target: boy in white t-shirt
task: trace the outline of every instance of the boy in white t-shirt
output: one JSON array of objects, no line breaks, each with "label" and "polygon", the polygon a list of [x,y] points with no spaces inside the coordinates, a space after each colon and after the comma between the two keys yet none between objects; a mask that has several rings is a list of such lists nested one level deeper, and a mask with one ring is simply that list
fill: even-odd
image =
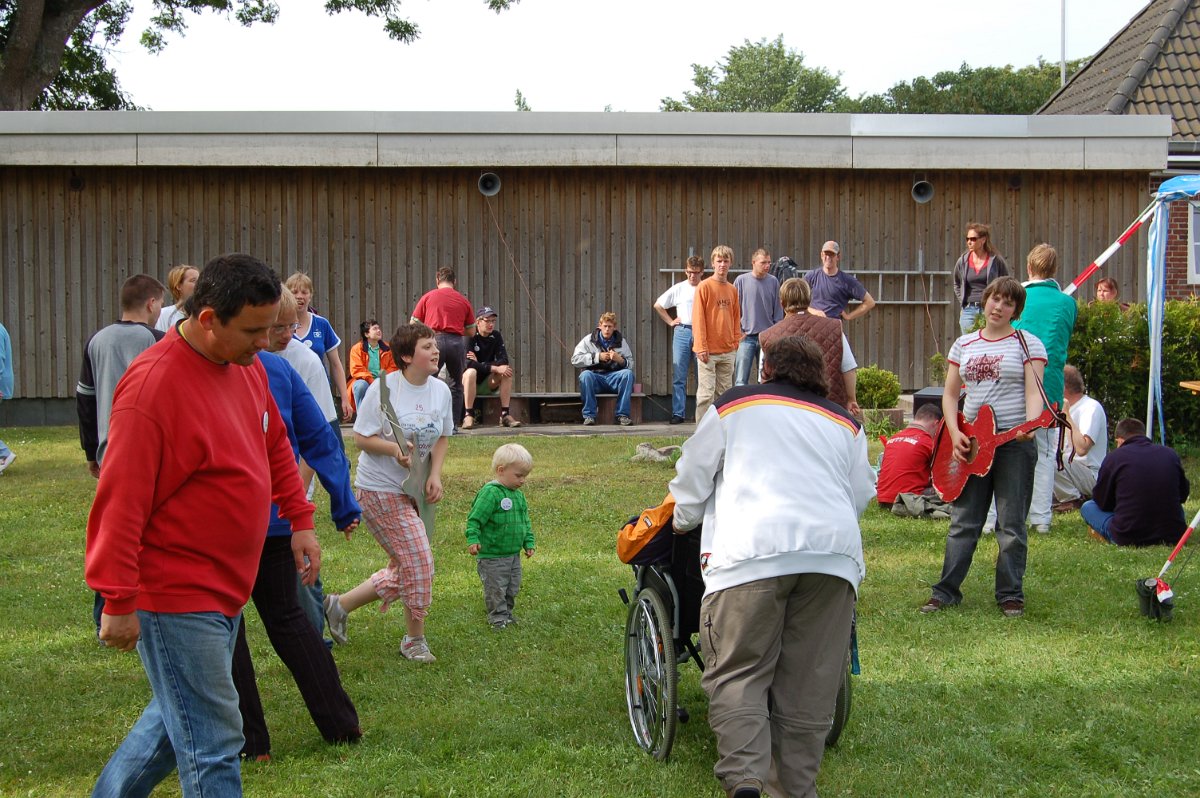
[{"label": "boy in white t-shirt", "polygon": [[[389,345],[401,369],[378,379],[370,385],[358,410],[354,431],[355,442],[360,450],[355,484],[365,523],[389,556],[389,564],[343,595],[328,594],[323,605],[330,633],[336,643],[345,644],[347,614],[382,598],[384,611],[396,599],[402,600],[407,632],[400,646],[400,654],[411,661],[434,662],[425,637],[425,618],[431,603],[433,562],[428,536],[413,497],[404,490],[414,459],[429,460],[428,476],[423,487],[423,499],[431,505],[442,498],[441,471],[454,425],[449,387],[435,377],[439,368],[439,353],[433,330],[419,322],[399,326]],[[381,404],[381,393],[386,385],[391,412]]]},{"label": "boy in white t-shirt", "polygon": [[[1064,369],[1064,409],[1068,411],[1073,424],[1064,454],[1064,469],[1055,472],[1054,491],[1055,511],[1066,512],[1078,509],[1084,501],[1091,498],[1101,466],[1107,452],[1108,441],[1106,412],[1100,403],[1086,394],[1082,376],[1076,367],[1068,364]],[[1074,458],[1067,463],[1065,454],[1073,452]]]},{"label": "boy in white t-shirt", "polygon": [[[672,328],[672,358],[673,370],[672,415],[669,424],[684,423],[686,410],[686,390],[689,371],[695,361],[695,356],[692,350],[692,309],[696,288],[703,278],[705,266],[703,259],[693,255],[687,259],[685,269],[686,279],[670,287],[658,298],[653,307],[666,324]],[[673,318],[667,311],[672,308],[677,311]]]}]

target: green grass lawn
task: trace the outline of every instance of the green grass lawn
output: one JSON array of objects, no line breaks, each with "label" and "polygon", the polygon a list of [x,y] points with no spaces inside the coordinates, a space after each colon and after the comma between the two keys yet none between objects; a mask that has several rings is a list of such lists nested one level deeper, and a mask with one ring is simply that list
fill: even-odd
[{"label": "green grass lawn", "polygon": [[[350,643],[334,651],[347,690],[357,705],[366,737],[355,747],[330,747],[320,739],[287,672],[274,656],[252,609],[247,616],[273,742],[273,762],[243,767],[245,790],[250,796],[719,796],[711,770],[715,753],[696,667],[681,667],[680,698],[693,719],[679,728],[671,761],[660,765],[636,749],[625,714],[622,649],[625,610],[615,591],[631,584],[630,570],[615,559],[615,531],[631,513],[660,500],[674,469],[668,464],[629,463],[637,437],[545,437],[527,433],[516,437],[536,459],[526,490],[539,543],[516,606],[523,625],[496,633],[487,626],[473,562],[461,530],[473,493],[489,476],[491,452],[506,439],[459,436],[452,441],[434,546],[437,573],[427,635],[438,662],[422,666],[399,658],[402,614],[364,609],[350,617]],[[1090,541],[1077,514],[1057,517],[1053,534],[1031,539],[1024,619],[1004,620],[992,600],[993,538],[982,541],[960,608],[929,617],[916,612],[940,571],[946,523],[893,518],[872,505],[862,522],[869,574],[859,597],[859,635],[863,674],[854,680],[854,708],[843,739],[825,758],[819,783],[822,796],[1200,795],[1200,766],[1188,750],[1200,734],[1200,589],[1200,566],[1176,567],[1177,611],[1173,624],[1155,624],[1139,617],[1132,581],[1157,572],[1169,550],[1121,550]],[[82,578],[84,530],[93,488],[73,428],[15,429],[2,434],[20,457],[0,482],[0,796],[83,796],[145,704],[149,692],[137,658],[96,647],[91,622],[91,596]],[[354,585],[385,562],[381,550],[365,530],[348,543],[330,527],[325,503],[320,506],[326,589],[336,592]],[[178,795],[177,783],[168,779],[156,794]],[[821,500],[817,486],[795,485]]]}]

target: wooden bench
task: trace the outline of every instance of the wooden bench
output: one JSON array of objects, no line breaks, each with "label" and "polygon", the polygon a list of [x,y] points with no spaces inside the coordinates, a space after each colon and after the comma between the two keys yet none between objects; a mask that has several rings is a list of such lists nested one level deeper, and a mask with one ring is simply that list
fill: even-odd
[{"label": "wooden bench", "polygon": [[[524,392],[511,395],[510,412],[520,422],[535,424],[555,423],[582,424],[582,398],[578,392]],[[476,408],[480,422],[491,426],[499,423],[500,404],[498,393],[476,397]],[[598,394],[597,424],[616,424],[615,412],[617,396],[613,394]],[[642,423],[642,400],[646,394],[638,392],[631,394],[630,407],[630,417],[636,425]]]}]

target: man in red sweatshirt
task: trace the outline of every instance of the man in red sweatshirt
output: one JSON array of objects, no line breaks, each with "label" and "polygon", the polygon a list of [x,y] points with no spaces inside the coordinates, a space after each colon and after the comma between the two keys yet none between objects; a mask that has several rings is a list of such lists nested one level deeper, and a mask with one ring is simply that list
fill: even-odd
[{"label": "man in red sweatshirt", "polygon": [[87,528],[86,579],[106,600],[99,639],[120,651],[138,650],[154,696],[99,777],[93,796],[142,795],[177,768],[183,796],[241,795],[239,755],[243,741],[237,694],[231,675],[231,657],[242,612],[256,575],[273,500],[293,527],[292,548],[297,569],[311,583],[320,568],[320,550],[313,531],[314,506],[307,501],[283,421],[269,391],[265,370],[254,355],[266,347],[280,298],[280,281],[271,269],[250,255],[233,254],[215,258],[203,269],[189,305],[189,318],[134,360],[116,388],[110,420],[109,442]]}]

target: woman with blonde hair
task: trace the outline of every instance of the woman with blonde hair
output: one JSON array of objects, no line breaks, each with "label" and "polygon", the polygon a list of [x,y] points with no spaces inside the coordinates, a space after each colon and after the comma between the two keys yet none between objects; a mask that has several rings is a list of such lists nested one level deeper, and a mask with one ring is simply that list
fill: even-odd
[{"label": "woman with blonde hair", "polygon": [[169,273],[167,283],[175,304],[163,306],[155,326],[158,331],[166,332],[187,316],[183,306],[194,291],[199,274],[199,268],[186,264],[175,267]]},{"label": "woman with blonde hair", "polygon": [[856,399],[856,373],[857,365],[841,322],[810,310],[811,288],[803,278],[789,278],[780,286],[779,297],[785,312],[784,319],[761,333],[759,338],[764,354],[764,360],[770,356],[770,348],[781,339],[794,335],[802,335],[811,339],[822,352],[824,368],[828,385],[826,397],[847,409],[858,418],[862,415]]},{"label": "woman with blonde hair", "polygon": [[355,411],[350,396],[345,368],[340,357],[340,340],[327,320],[310,309],[314,288],[311,278],[303,272],[294,272],[284,284],[295,296],[297,303],[299,328],[294,335],[327,363],[327,370],[337,388],[343,418],[349,419]]}]

